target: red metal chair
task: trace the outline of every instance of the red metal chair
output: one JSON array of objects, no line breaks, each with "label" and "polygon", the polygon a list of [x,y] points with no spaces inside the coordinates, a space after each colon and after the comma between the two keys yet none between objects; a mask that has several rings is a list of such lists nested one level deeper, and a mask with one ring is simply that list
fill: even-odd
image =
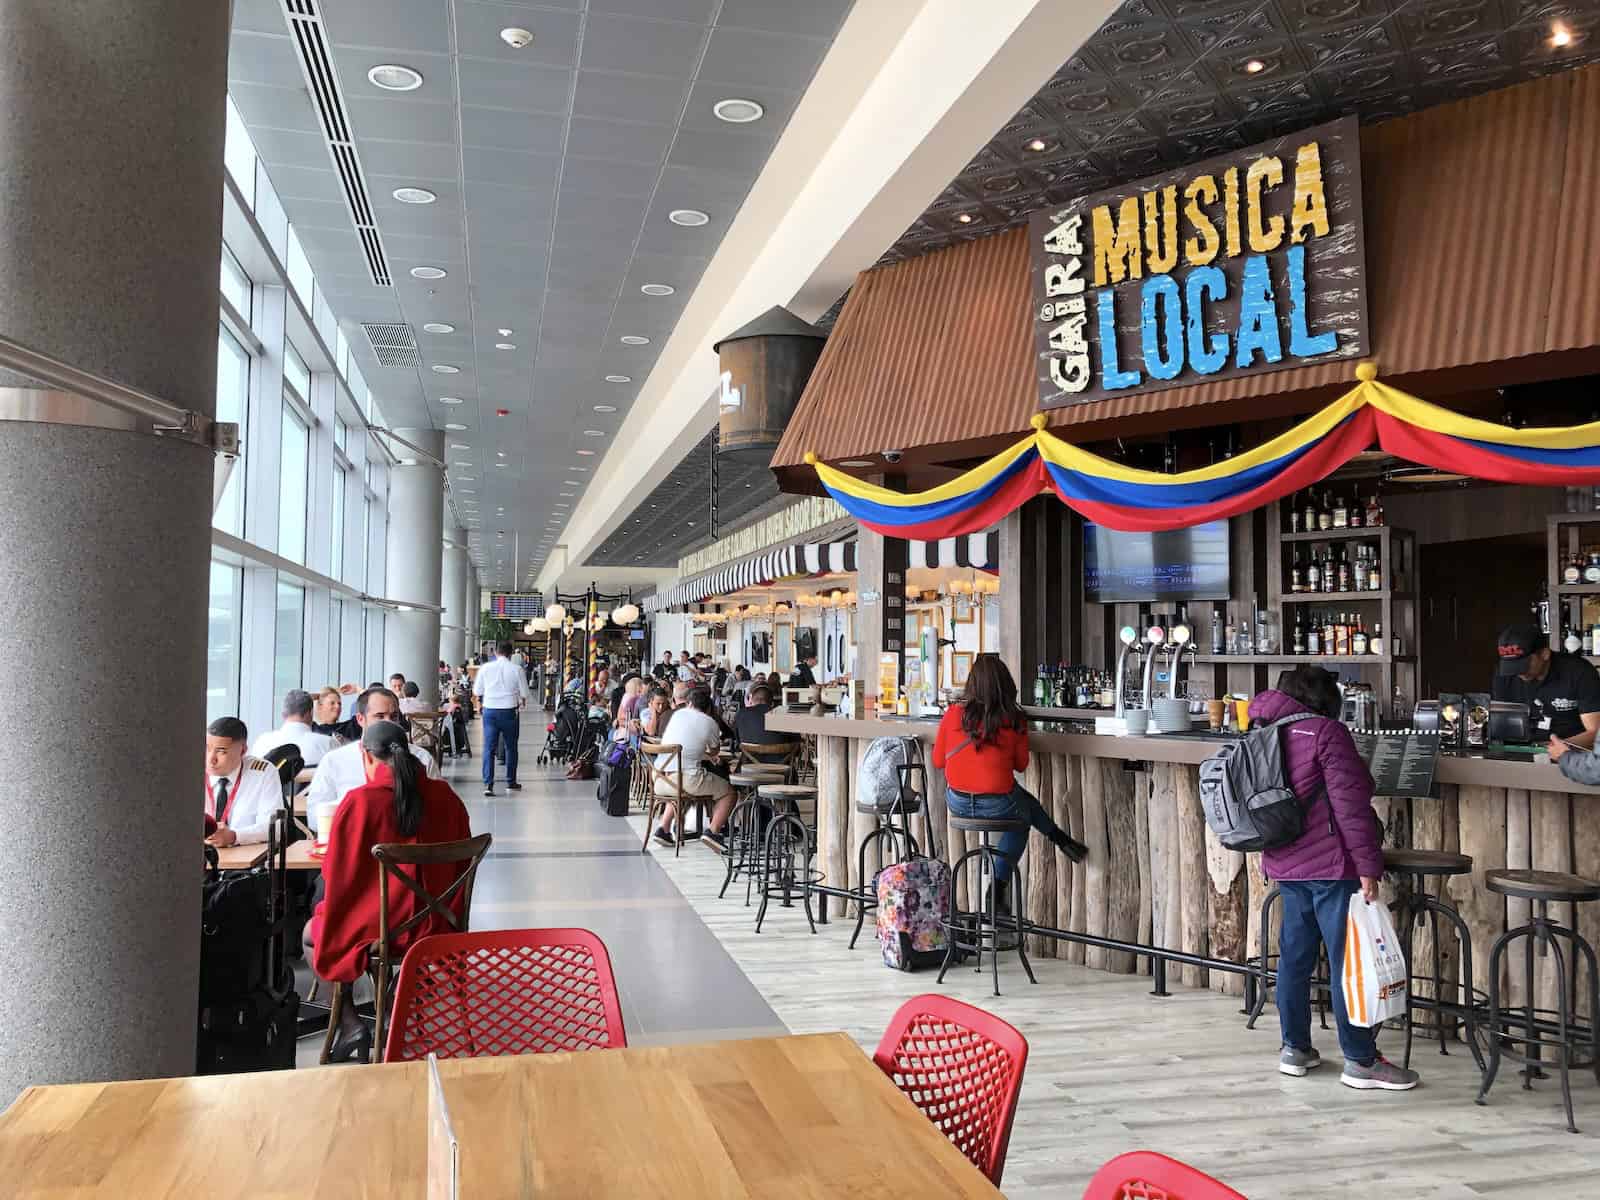
[{"label": "red metal chair", "polygon": [[927,994],[909,999],[893,1017],[874,1056],[874,1062],[996,1186],[1000,1185],[1029,1046],[1021,1033],[1005,1021],[981,1009],[941,995]]},{"label": "red metal chair", "polygon": [[556,928],[461,933],[423,937],[408,950],[400,969],[384,1061],[424,1059],[430,1051],[442,1059],[626,1047],[625,1029],[609,957],[602,941],[589,930]]},{"label": "red metal chair", "polygon": [[1090,1182],[1083,1195],[1083,1200],[1248,1200],[1242,1194],[1197,1169],[1159,1153],[1151,1151],[1136,1151],[1119,1155],[1103,1165]]}]

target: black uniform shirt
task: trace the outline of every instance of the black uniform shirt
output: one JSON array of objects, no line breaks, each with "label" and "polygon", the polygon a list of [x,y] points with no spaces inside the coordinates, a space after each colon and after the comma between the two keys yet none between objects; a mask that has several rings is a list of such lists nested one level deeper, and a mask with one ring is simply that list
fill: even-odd
[{"label": "black uniform shirt", "polygon": [[1585,659],[1574,655],[1554,653],[1544,680],[1531,685],[1517,676],[1495,676],[1491,696],[1496,700],[1524,703],[1530,706],[1531,733],[1537,740],[1549,735],[1569,739],[1585,732],[1581,716],[1587,713],[1600,713],[1600,673]]}]

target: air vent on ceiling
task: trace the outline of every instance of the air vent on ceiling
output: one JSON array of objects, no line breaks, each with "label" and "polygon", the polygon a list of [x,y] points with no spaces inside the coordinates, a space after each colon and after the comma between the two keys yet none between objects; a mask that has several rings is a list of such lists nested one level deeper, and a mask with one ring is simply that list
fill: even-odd
[{"label": "air vent on ceiling", "polygon": [[356,231],[360,237],[374,284],[385,287],[393,286],[389,268],[372,211],[366,183],[346,115],[324,28],[313,0],[282,0],[285,15],[301,61],[303,74],[320,121],[333,164],[338,175]]},{"label": "air vent on ceiling", "polygon": [[410,327],[403,323],[362,323],[363,328],[379,364],[386,367],[413,367],[419,364],[418,352]]}]

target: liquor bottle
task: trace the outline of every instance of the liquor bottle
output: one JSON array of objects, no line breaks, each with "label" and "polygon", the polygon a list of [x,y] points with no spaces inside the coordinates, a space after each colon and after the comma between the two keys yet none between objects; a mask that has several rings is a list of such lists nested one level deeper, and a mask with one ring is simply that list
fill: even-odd
[{"label": "liquor bottle", "polygon": [[1341,496],[1333,501],[1332,514],[1332,524],[1334,528],[1339,529],[1348,528],[1350,523],[1349,518],[1349,507]]},{"label": "liquor bottle", "polygon": [[1600,583],[1600,550],[1589,550],[1583,571],[1583,579],[1586,584]]},{"label": "liquor bottle", "polygon": [[1048,705],[1048,669],[1045,663],[1040,662],[1034,685],[1034,701],[1035,705],[1043,707]]},{"label": "liquor bottle", "polygon": [[1306,634],[1303,608],[1296,612],[1293,634],[1292,653],[1299,655],[1307,653],[1306,644]]},{"label": "liquor bottle", "polygon": [[1367,525],[1373,527],[1381,527],[1386,523],[1386,519],[1381,501],[1375,495],[1376,506],[1376,510],[1375,514],[1369,511]]},{"label": "liquor bottle", "polygon": [[1567,654],[1576,654],[1581,650],[1583,645],[1582,639],[1573,631],[1570,625],[1565,625],[1563,630],[1562,647]]},{"label": "liquor bottle", "polygon": [[1358,617],[1355,629],[1351,636],[1351,652],[1356,655],[1366,655],[1368,651],[1368,636],[1359,617]]},{"label": "liquor bottle", "polygon": [[1319,530],[1325,531],[1332,528],[1332,502],[1331,491],[1325,490],[1322,503],[1318,510],[1317,517]]},{"label": "liquor bottle", "polygon": [[1341,613],[1335,629],[1335,653],[1340,656],[1348,656],[1350,652],[1350,625],[1348,615]]},{"label": "liquor bottle", "polygon": [[1321,654],[1321,630],[1316,616],[1313,612],[1310,623],[1305,635],[1305,653],[1312,656],[1317,656]]},{"label": "liquor bottle", "polygon": [[1338,566],[1338,592],[1351,592],[1353,579],[1351,565],[1341,548]]},{"label": "liquor bottle", "polygon": [[1388,651],[1383,634],[1381,621],[1375,621],[1373,630],[1369,637],[1369,652],[1376,655],[1383,655]]},{"label": "liquor bottle", "polygon": [[1306,591],[1306,574],[1301,562],[1300,553],[1297,547],[1295,553],[1291,572],[1290,589],[1292,594],[1299,594]]},{"label": "liquor bottle", "polygon": [[1374,527],[1382,524],[1382,519],[1376,487],[1366,504],[1364,523],[1366,527]]},{"label": "liquor bottle", "polygon": [[1291,499],[1289,507],[1290,531],[1296,533],[1301,532],[1301,519],[1302,515],[1298,500],[1298,492]]},{"label": "liquor bottle", "polygon": [[1318,528],[1317,511],[1314,493],[1308,488],[1302,512],[1302,531],[1311,532]]},{"label": "liquor bottle", "polygon": [[1582,555],[1574,554],[1566,562],[1563,568],[1563,583],[1570,585],[1582,583],[1583,569]]},{"label": "liquor bottle", "polygon": [[1364,526],[1364,510],[1359,495],[1359,489],[1357,489],[1355,496],[1349,507],[1349,527],[1358,528]]},{"label": "liquor bottle", "polygon": [[1322,590],[1322,578],[1321,567],[1316,556],[1316,552],[1313,548],[1308,565],[1305,571],[1305,591],[1315,593]]},{"label": "liquor bottle", "polygon": [[1367,589],[1373,591],[1381,591],[1383,587],[1382,573],[1378,556],[1375,552],[1370,557],[1367,567]]},{"label": "liquor bottle", "polygon": [[1223,655],[1226,651],[1224,616],[1224,610],[1222,605],[1218,604],[1214,606],[1211,628],[1211,655]]},{"label": "liquor bottle", "polygon": [[1337,654],[1336,623],[1331,613],[1325,613],[1323,619],[1323,655],[1332,656]]}]

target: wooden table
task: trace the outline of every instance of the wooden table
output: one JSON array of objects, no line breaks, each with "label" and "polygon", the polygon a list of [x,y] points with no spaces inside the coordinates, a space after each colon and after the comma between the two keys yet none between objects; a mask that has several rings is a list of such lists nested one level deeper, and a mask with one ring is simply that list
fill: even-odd
[{"label": "wooden table", "polygon": [[[684,1198],[779,1196],[813,1199],[881,1195],[994,1197],[1000,1194],[882,1074],[846,1035],[837,1033],[748,1041],[443,1062],[441,1076],[460,1148],[462,1197]],[[203,1195],[209,1200],[317,1196],[423,1196],[426,1167],[426,1065],[410,1063],[201,1078],[29,1088],[0,1119],[0,1174],[7,1197],[57,1200]],[[231,1130],[225,1152],[217,1145],[218,1130]]]},{"label": "wooden table", "polygon": [[226,871],[231,870],[248,870],[263,863],[267,857],[268,847],[264,841],[260,843],[240,844],[217,849],[219,869]]},{"label": "wooden table", "polygon": [[316,766],[309,766],[303,768],[295,777],[295,782],[299,784],[309,784],[314,777],[317,769]]}]

